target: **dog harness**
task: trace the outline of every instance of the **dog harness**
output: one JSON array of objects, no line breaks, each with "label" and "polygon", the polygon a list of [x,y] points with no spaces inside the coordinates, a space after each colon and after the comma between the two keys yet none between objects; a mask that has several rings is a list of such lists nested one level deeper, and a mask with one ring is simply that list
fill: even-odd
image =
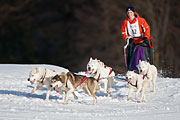
[{"label": "dog harness", "polygon": [[144,75],[143,75],[142,79],[143,77],[143,81],[146,76],[147,78],[147,74],[146,74]]},{"label": "dog harness", "polygon": [[82,84],[87,78],[87,76],[83,77],[85,78],[82,77],[82,81],[74,88],[76,88]]},{"label": "dog harness", "polygon": [[[132,83],[128,82],[129,84],[135,87],[137,87],[137,81],[136,79],[136,84],[134,86]],[[143,75],[142,79],[144,80],[145,77],[147,77],[147,73],[146,75]]]},{"label": "dog harness", "polygon": [[[112,72],[112,68],[108,68],[110,69],[110,71],[108,75],[110,75]],[[99,82],[100,74],[99,75],[97,79],[97,82]],[[103,67],[106,68],[106,66]]]},{"label": "dog harness", "polygon": [[130,82],[128,82],[129,84],[137,88],[137,81],[136,79],[136,84],[134,85]]}]

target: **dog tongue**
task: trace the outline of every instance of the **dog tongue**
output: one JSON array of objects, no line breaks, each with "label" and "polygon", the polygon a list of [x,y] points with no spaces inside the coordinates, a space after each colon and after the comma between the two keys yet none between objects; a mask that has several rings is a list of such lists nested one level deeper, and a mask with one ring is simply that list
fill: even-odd
[{"label": "dog tongue", "polygon": [[91,71],[86,71],[85,74],[91,74]]},{"label": "dog tongue", "polygon": [[144,75],[144,72],[140,72],[140,75]]},{"label": "dog tongue", "polygon": [[56,87],[55,85],[54,90],[59,93],[59,90],[57,85]]}]

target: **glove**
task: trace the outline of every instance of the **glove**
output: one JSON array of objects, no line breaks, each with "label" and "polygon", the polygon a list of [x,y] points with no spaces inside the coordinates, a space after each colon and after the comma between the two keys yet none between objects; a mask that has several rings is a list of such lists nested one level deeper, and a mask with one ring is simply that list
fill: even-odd
[{"label": "glove", "polygon": [[147,37],[142,37],[142,40],[147,40]]},{"label": "glove", "polygon": [[144,44],[145,42],[148,46],[149,44],[149,39],[148,41],[147,37],[143,37],[142,40],[144,40]]},{"label": "glove", "polygon": [[129,44],[131,44],[134,40],[135,39],[131,38],[129,40]]}]

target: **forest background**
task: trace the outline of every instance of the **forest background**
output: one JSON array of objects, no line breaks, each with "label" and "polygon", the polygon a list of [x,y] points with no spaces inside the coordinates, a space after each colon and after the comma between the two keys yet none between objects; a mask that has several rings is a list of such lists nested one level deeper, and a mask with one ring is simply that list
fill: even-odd
[{"label": "forest background", "polygon": [[180,77],[180,50],[178,49],[180,46],[180,29],[180,1],[178,0],[0,0],[0,64],[52,64],[67,68],[71,71],[85,71],[87,63],[91,57],[99,59],[107,65],[112,67],[116,72],[121,73],[125,72],[126,68],[125,67],[123,49],[125,42],[122,38],[121,33],[121,28],[123,20],[126,18],[126,8],[133,5],[137,13],[147,21],[151,28],[151,35],[155,40],[153,46],[155,49],[155,64],[162,75],[170,77]]}]

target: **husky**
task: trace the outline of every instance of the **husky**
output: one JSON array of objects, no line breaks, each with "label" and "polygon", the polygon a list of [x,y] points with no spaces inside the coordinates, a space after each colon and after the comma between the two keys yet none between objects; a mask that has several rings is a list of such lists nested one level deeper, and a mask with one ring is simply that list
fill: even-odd
[{"label": "husky", "polygon": [[[126,74],[126,80],[128,83],[129,90],[128,95],[127,101],[128,100],[130,100],[130,97],[133,90],[137,90],[136,95],[135,93],[135,98],[136,98],[138,103],[143,102],[145,102],[145,93],[148,89],[148,81],[146,77],[143,77],[143,75],[140,75],[136,73],[133,71],[128,71]],[[138,100],[138,96],[141,91],[142,94],[140,100]]]},{"label": "husky", "polygon": [[[66,90],[64,91],[68,90],[66,86],[67,78],[67,77],[66,73],[62,72],[61,74],[58,74],[54,76],[51,80],[51,87],[55,89],[54,90],[58,93],[60,93],[63,97],[63,102],[64,100],[65,94],[66,93],[62,92],[62,89]],[[74,97],[74,99],[78,99],[78,97],[73,91],[72,93]]]},{"label": "husky", "polygon": [[59,73],[43,67],[34,68],[33,66],[32,69],[30,73],[29,74],[28,82],[29,80],[31,84],[35,84],[33,83],[37,82],[37,86],[34,88],[33,89],[31,92],[31,94],[34,94],[36,90],[41,89],[44,84],[47,88],[46,99],[44,100],[48,101],[49,99],[49,97],[51,89],[50,84],[51,86],[51,81],[52,77],[53,77],[58,74],[61,74]]},{"label": "husky", "polygon": [[150,89],[152,90],[150,91],[155,92],[155,88],[157,75],[157,69],[154,65],[150,65],[150,63],[147,63],[149,62],[139,60],[139,64],[137,66],[138,69],[140,74],[141,74],[147,77],[148,81],[151,83],[152,82],[153,86],[154,87]]},{"label": "husky", "polygon": [[52,84],[54,87],[53,83],[57,85],[58,84],[59,86],[63,86],[63,87],[65,90],[65,96],[64,103],[67,104],[68,104],[68,98],[71,93],[75,94],[73,92],[78,89],[82,88],[83,90],[86,94],[90,94],[93,98],[94,100],[94,104],[98,103],[97,102],[97,98],[95,94],[96,89],[98,85],[96,79],[95,79],[92,77],[88,77],[80,75],[75,74],[70,72],[66,73],[68,74],[63,74],[54,76],[52,79]]},{"label": "husky", "polygon": [[[87,70],[86,74],[89,74],[93,76],[91,77],[94,77],[99,83],[103,83],[104,85],[104,93],[107,93],[109,98],[112,89],[112,85],[114,85],[115,84],[114,79],[115,74],[111,67],[107,67],[109,66],[104,65],[104,63],[99,60],[90,58],[90,59],[87,65]],[[109,90],[108,88],[109,86]]]}]

